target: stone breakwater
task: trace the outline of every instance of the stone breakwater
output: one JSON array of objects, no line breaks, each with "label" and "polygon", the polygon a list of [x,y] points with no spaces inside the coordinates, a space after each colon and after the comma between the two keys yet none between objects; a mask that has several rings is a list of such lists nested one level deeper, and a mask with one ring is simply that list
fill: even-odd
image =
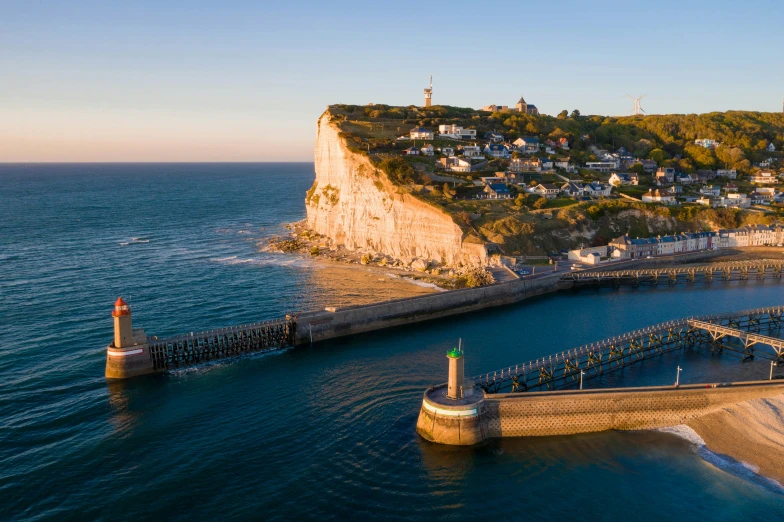
[{"label": "stone breakwater", "polygon": [[690,423],[701,436],[700,427],[709,422],[720,423],[722,419],[707,417],[705,422],[700,423],[700,418],[745,401],[774,397],[784,393],[784,381],[756,381],[754,382],[688,385],[680,386],[534,392],[511,394],[487,394],[476,391],[462,399],[453,401],[445,398],[446,385],[438,386],[426,391],[417,423],[417,431],[424,438],[433,442],[451,445],[474,445],[492,438],[563,435],[611,430],[631,430],[661,428]]},{"label": "stone breakwater", "polygon": [[335,247],[341,246],[351,250],[363,250],[381,253],[399,259],[412,259],[419,258],[447,265],[469,264],[485,264],[487,255],[484,245],[464,242],[464,234],[450,216],[439,209],[408,194],[389,180],[385,173],[377,169],[366,156],[352,152],[345,143],[327,111],[318,120],[318,135],[314,151],[316,179],[306,198],[307,224],[309,229],[330,239]]}]

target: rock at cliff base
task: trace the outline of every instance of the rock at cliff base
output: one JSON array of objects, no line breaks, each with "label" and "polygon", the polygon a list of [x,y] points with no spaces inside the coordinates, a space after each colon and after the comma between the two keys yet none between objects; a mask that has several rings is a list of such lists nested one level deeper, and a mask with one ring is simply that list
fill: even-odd
[{"label": "rock at cliff base", "polygon": [[416,258],[412,263],[411,266],[414,270],[421,271],[425,271],[427,270],[429,266],[429,262],[426,260],[420,258]]}]

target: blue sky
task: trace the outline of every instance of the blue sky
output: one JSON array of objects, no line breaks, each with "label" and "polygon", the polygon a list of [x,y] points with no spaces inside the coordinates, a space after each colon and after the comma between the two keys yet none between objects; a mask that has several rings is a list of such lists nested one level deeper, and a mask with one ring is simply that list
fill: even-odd
[{"label": "blue sky", "polygon": [[629,114],[632,104],[625,94],[647,94],[642,107],[651,114],[736,110],[781,111],[784,83],[781,51],[784,47],[784,2],[767,1],[531,2],[410,2],[198,1],[73,1],[0,0],[0,161],[311,161],[317,118],[329,103],[419,104],[430,73],[434,76],[434,103],[478,107],[492,103],[513,105],[522,94],[547,115],[578,108],[583,114]]}]

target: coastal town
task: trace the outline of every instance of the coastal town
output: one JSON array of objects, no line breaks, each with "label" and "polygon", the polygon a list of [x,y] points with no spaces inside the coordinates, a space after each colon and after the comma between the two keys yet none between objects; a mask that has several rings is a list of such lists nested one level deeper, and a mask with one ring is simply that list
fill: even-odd
[{"label": "coastal town", "polygon": [[[638,238],[731,230],[757,225],[768,226],[784,219],[784,163],[781,113],[738,112],[678,115],[643,115],[636,97],[633,116],[592,116],[565,110],[554,116],[544,114],[528,97],[520,96],[515,104],[497,103],[482,105],[480,109],[435,104],[432,80],[421,105],[397,106],[378,104],[329,106],[325,114],[338,131],[339,139],[357,157],[367,157],[371,171],[384,172],[395,189],[427,203],[438,216],[447,216],[460,228],[458,244],[450,236],[435,237],[425,246],[411,243],[416,257],[427,257],[437,265],[471,264],[496,255],[516,257],[547,256],[554,260],[577,248],[606,246],[620,235]],[[306,204],[321,216],[354,211],[338,201],[354,201],[353,196],[317,179],[306,196]],[[374,227],[355,229],[363,236],[356,239],[371,256],[384,251],[372,245],[384,241]],[[482,245],[488,255],[475,255],[472,245]],[[378,180],[372,181],[382,194],[387,191]],[[383,212],[372,219],[387,220]]]},{"label": "coastal town", "polygon": [[[407,135],[399,136],[396,141],[411,144],[400,152],[408,158],[431,158],[434,171],[462,177],[453,181],[458,199],[511,199],[520,194],[550,200],[565,198],[576,202],[602,198],[621,198],[659,205],[700,205],[712,208],[748,209],[754,206],[768,206],[784,203],[784,194],[778,186],[784,179],[784,171],[779,169],[781,159],[773,142],[765,144],[764,151],[770,153],[745,174],[733,168],[703,169],[687,172],[669,165],[673,162],[637,157],[622,146],[612,151],[592,145],[588,135],[578,137],[590,153],[589,160],[579,163],[569,156],[570,144],[566,137],[553,139],[536,136],[524,136],[511,139],[500,132],[489,131],[478,137],[477,130],[452,124],[442,124],[436,129],[413,127]],[[482,111],[538,114],[536,108],[521,98],[515,108],[493,105],[483,107]],[[713,151],[722,146],[713,138],[694,139],[694,145]],[[541,202],[541,208],[549,205]]]}]

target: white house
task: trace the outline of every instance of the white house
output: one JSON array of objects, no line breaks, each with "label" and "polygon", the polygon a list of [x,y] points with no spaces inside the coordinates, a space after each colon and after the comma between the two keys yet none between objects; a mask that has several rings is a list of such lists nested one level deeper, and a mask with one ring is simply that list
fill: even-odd
[{"label": "white house", "polygon": [[515,158],[510,161],[509,170],[513,172],[540,172],[542,163],[541,159],[537,157],[531,158]]},{"label": "white house", "polygon": [[641,197],[642,201],[646,203],[661,203],[667,205],[673,205],[677,203],[676,198],[666,190],[654,189],[656,190],[650,190]]},{"label": "white house", "polygon": [[564,150],[569,150],[569,144],[567,138],[563,137],[557,140],[556,146]]},{"label": "white house", "polygon": [[420,149],[422,155],[431,156],[435,155],[434,154],[434,149],[431,143]]},{"label": "white house", "polygon": [[468,160],[458,157],[443,157],[445,158],[440,158],[439,162],[444,169],[449,172],[472,172],[473,166],[470,160]]},{"label": "white house", "polygon": [[513,145],[521,152],[529,154],[538,152],[540,150],[540,146],[538,138],[532,137],[521,137],[514,141]]},{"label": "white house", "polygon": [[716,140],[704,138],[702,139],[696,139],[694,143],[705,148],[710,148],[712,149],[717,147],[720,143]]},{"label": "white house", "polygon": [[554,166],[554,162],[551,160],[546,158],[541,160],[541,167],[542,171],[545,171],[552,170]]},{"label": "white house", "polygon": [[411,147],[411,148],[406,149],[403,151],[404,155],[420,155],[420,151],[415,147]]},{"label": "white house", "polygon": [[582,183],[575,181],[570,181],[561,186],[561,191],[566,195],[573,197],[584,196],[584,186]]},{"label": "white house", "polygon": [[638,185],[638,178],[636,174],[633,175],[625,173],[613,173],[610,177],[608,183],[613,186],[630,185]]},{"label": "white house", "polygon": [[426,128],[418,127],[410,130],[410,139],[415,140],[415,139],[430,140],[434,140],[434,133]]},{"label": "white house", "polygon": [[592,182],[584,187],[584,194],[590,196],[598,197],[603,196],[609,196],[612,190],[612,186],[596,182]]},{"label": "white house", "polygon": [[767,145],[766,150],[769,152],[773,152],[776,150],[775,146],[772,142]]},{"label": "white house", "polygon": [[575,169],[573,164],[571,163],[570,158],[557,158],[554,162],[554,166],[565,170],[568,172],[573,172]]},{"label": "white house", "polygon": [[710,196],[717,197],[721,195],[721,189],[719,185],[710,186],[707,185],[700,188],[700,194],[706,196]]},{"label": "white house", "polygon": [[770,184],[774,184],[778,182],[773,172],[769,171],[761,171],[749,176],[749,180],[751,183]]},{"label": "white house", "polygon": [[675,176],[675,168],[659,168],[655,174],[654,178],[657,183],[662,184],[673,183]]},{"label": "white house", "polygon": [[439,133],[441,136],[455,139],[463,139],[476,140],[476,129],[466,129],[457,125],[439,125]]},{"label": "white house", "polygon": [[480,146],[476,145],[468,145],[463,147],[462,152],[463,157],[469,158],[474,157],[482,157],[482,152]]},{"label": "white house", "polygon": [[441,154],[448,157],[453,156],[454,156],[455,153],[453,148],[451,147],[442,147],[441,150]]},{"label": "white house", "polygon": [[492,143],[500,143],[504,141],[504,136],[501,134],[493,132],[489,132],[485,134],[485,139]]},{"label": "white house", "polygon": [[553,199],[557,197],[560,192],[560,188],[553,184],[549,183],[543,183],[537,185],[534,189],[534,193],[544,197],[548,199]]},{"label": "white house", "polygon": [[489,155],[495,158],[506,158],[510,157],[508,148],[502,145],[498,144],[488,144],[484,150],[484,154]]},{"label": "white house", "polygon": [[774,200],[776,196],[776,189],[772,187],[757,187],[751,197],[753,204],[771,204]]},{"label": "white house", "polygon": [[737,175],[737,173],[736,169],[718,169],[716,175],[719,177],[724,177],[730,179],[736,179]]},{"label": "white house", "polygon": [[620,167],[618,160],[613,160],[611,161],[596,161],[586,162],[585,168],[592,170],[605,173],[609,172],[613,170],[618,170]]}]

